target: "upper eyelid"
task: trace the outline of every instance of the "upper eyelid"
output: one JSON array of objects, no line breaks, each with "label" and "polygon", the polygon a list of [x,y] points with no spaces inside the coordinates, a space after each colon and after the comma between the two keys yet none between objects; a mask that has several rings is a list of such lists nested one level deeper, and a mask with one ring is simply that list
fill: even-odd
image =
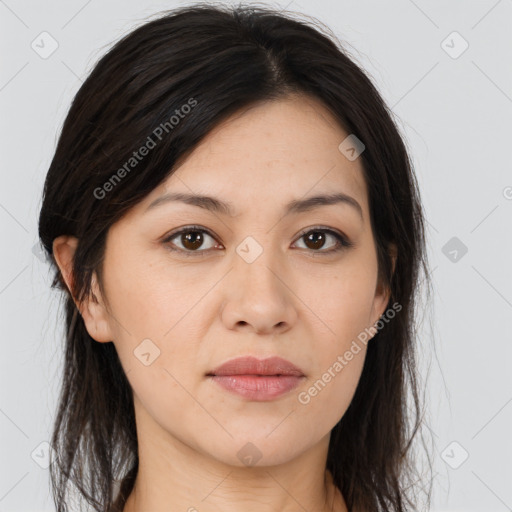
[{"label": "upper eyelid", "polygon": [[206,228],[194,225],[187,225],[172,231],[162,237],[162,241],[168,241],[173,238],[185,232],[198,231],[204,232],[213,238],[217,240],[219,238],[212,233]]},{"label": "upper eyelid", "polygon": [[[169,242],[174,238],[184,232],[191,231],[200,231],[205,233],[223,245],[222,241],[219,241],[217,236],[210,232],[210,230],[204,227],[197,225],[187,225],[170,232],[169,234],[164,235],[162,241],[165,243]],[[294,239],[295,240],[299,239],[311,231],[324,231],[333,236],[337,235],[341,237],[349,244],[351,244],[350,238],[344,233],[328,226],[314,225],[313,226],[307,227],[301,230]],[[202,251],[190,251],[193,252],[207,252],[207,249]]]}]

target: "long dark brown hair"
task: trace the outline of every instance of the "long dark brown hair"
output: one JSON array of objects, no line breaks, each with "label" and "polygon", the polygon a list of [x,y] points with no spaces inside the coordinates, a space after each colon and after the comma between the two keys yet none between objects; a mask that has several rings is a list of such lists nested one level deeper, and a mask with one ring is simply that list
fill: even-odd
[{"label": "long dark brown hair", "polygon": [[[331,433],[327,465],[349,508],[368,512],[417,510],[417,492],[425,493],[430,502],[431,480],[421,476],[411,447],[424,422],[416,359],[418,292],[422,275],[430,298],[423,211],[410,157],[392,114],[368,76],[337,38],[316,19],[254,4],[235,7],[195,4],[158,14],[118,41],[98,62],[77,93],[66,117],[46,179],[39,220],[39,236],[55,272],[52,285],[63,291],[67,333],[60,398],[51,443],[56,456],[50,467],[53,496],[58,512],[67,511],[70,502],[69,483],[95,511],[121,511],[133,487],[138,468],[138,449],[132,393],[113,343],[97,343],[90,336],[75,304],[91,296],[91,278],[96,272],[102,292],[102,263],[108,229],[172,173],[177,160],[185,158],[214,127],[241,109],[295,93],[306,94],[323,102],[347,133],[353,134],[365,144],[362,158],[380,278],[391,290],[390,304],[398,303],[402,309],[370,341],[361,378],[350,406]],[[52,254],[52,242],[60,235],[72,235],[79,239],[73,263],[73,283],[69,291]],[[117,172],[150,137],[158,144],[128,172]],[[394,273],[388,247],[391,242],[397,246],[397,258]],[[178,123],[169,120],[180,112]],[[185,105],[194,105],[183,115]]]}]

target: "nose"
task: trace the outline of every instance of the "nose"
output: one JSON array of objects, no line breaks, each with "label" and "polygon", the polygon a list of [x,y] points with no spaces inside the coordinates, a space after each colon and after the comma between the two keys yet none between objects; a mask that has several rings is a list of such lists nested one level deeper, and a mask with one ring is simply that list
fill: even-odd
[{"label": "nose", "polygon": [[296,321],[297,315],[296,305],[298,300],[293,291],[292,279],[270,250],[264,250],[256,260],[249,263],[237,254],[234,255],[233,268],[229,273],[223,289],[225,294],[222,311],[222,320],[227,329],[254,332],[260,334],[282,333],[290,329]]}]

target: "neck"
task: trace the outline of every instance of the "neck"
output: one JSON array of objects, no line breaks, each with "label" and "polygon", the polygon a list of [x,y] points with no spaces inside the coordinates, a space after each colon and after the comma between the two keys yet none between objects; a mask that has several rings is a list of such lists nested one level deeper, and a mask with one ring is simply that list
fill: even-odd
[{"label": "neck", "polygon": [[[153,493],[155,488],[143,484],[143,480],[139,476],[122,512],[140,512],[150,510],[156,512],[172,510],[185,510],[189,512],[210,512],[215,510],[232,511],[241,509],[248,512],[287,512],[296,511],[298,507],[304,510],[318,510],[322,512],[349,512],[338,488],[334,485],[331,474],[326,470],[324,476],[322,485],[308,494],[308,488],[299,480],[296,485],[286,489],[271,470],[267,471],[268,478],[266,482],[261,478],[254,479],[252,484],[245,478],[240,479],[238,471],[233,471],[226,477],[218,481],[216,486],[212,486],[208,492],[197,492],[202,486],[193,490],[188,486],[182,486],[178,481],[165,487],[165,493],[169,494],[167,498],[161,498],[162,492]],[[287,483],[294,479],[287,478]],[[213,484],[212,478],[209,484]],[[169,501],[159,501],[165,499]]]},{"label": "neck", "polygon": [[349,512],[339,490],[334,484],[331,473],[325,469],[329,439],[329,434],[316,444],[293,459],[274,465],[248,467],[229,465],[187,445],[159,429],[143,429],[144,435],[139,435],[139,467],[133,490],[122,512],[162,512],[172,510],[181,510],[189,512],[212,512],[220,510],[224,512],[294,512],[298,510],[314,510],[324,512]]}]

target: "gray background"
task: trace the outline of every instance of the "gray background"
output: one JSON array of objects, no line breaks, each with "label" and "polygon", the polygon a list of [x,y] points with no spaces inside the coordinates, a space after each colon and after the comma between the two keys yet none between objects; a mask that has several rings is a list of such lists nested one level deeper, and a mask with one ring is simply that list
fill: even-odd
[{"label": "gray background", "polygon": [[[512,0],[455,2],[398,0],[390,2],[366,1],[299,0],[271,4],[320,18],[346,43],[355,58],[369,73],[397,118],[411,152],[427,214],[429,255],[435,294],[432,308],[424,308],[420,340],[423,389],[430,404],[427,419],[434,452],[434,511],[500,512],[512,509],[512,408],[511,364],[512,275],[511,264],[512,202],[511,127],[512,103]],[[170,1],[64,1],[0,0],[0,32],[2,55],[0,72],[1,152],[0,224],[2,231],[0,285],[1,339],[0,384],[0,511],[53,511],[48,484],[48,441],[59,386],[62,328],[56,317],[63,315],[56,292],[50,292],[49,268],[33,248],[37,240],[37,222],[43,182],[65,114],[82,81],[111,43],[158,11],[187,3]],[[39,35],[46,30],[59,46],[47,59],[40,53],[51,48],[51,38]]]}]

